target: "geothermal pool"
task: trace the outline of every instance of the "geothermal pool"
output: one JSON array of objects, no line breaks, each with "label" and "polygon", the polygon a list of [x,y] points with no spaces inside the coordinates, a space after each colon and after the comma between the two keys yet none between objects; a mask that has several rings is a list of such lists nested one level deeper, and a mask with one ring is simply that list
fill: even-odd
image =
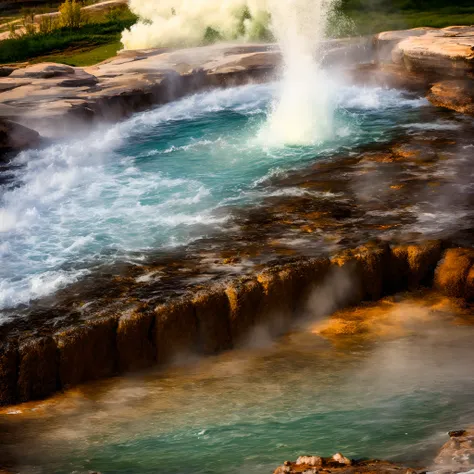
[{"label": "geothermal pool", "polygon": [[[36,150],[21,153],[8,168],[1,170],[2,197],[0,205],[1,229],[0,309],[11,308],[50,294],[84,277],[103,265],[122,261],[138,264],[146,260],[148,254],[157,249],[168,249],[233,229],[232,209],[258,205],[265,198],[276,196],[300,196],[307,192],[294,186],[281,189],[271,183],[291,170],[303,169],[318,162],[334,161],[337,154],[348,156],[358,153],[364,145],[387,142],[393,139],[426,130],[456,133],[463,120],[453,114],[434,112],[426,100],[402,91],[344,85],[333,81],[329,95],[335,112],[331,133],[323,140],[304,146],[282,146],[265,131],[265,122],[277,91],[276,85],[253,85],[201,93],[138,115],[118,125],[104,126],[91,134]],[[332,199],[332,193],[315,193],[312,197]]]},{"label": "geothermal pool", "polygon": [[444,299],[429,296],[379,304],[369,310],[371,334],[322,338],[321,327],[326,321],[309,321],[278,341],[271,341],[262,333],[254,333],[247,348],[156,372],[92,384],[48,400],[4,409],[0,413],[0,455],[5,461],[13,460],[22,472],[84,473],[94,471],[105,473],[228,474],[245,472],[251,474],[269,473],[286,459],[293,459],[302,454],[333,455],[337,450],[350,457],[375,457],[429,465],[436,451],[446,440],[447,430],[465,427],[474,422],[474,383],[472,369],[474,326],[468,325],[463,312]]}]

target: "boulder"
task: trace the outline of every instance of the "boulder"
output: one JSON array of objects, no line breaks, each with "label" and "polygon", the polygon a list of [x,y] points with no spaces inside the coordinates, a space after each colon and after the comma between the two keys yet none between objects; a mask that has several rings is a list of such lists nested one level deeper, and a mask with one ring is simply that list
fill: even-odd
[{"label": "boulder", "polygon": [[435,464],[452,469],[456,472],[474,469],[474,429],[468,429],[449,432],[450,440],[444,444],[435,459]]},{"label": "boulder", "polygon": [[88,381],[114,375],[117,370],[118,359],[116,339],[118,320],[117,316],[104,316],[58,332],[54,336],[59,351],[59,375],[62,388],[70,387]]},{"label": "boulder", "polygon": [[15,69],[16,68],[5,66],[0,66],[0,77],[7,77],[12,74],[12,73]]},{"label": "boulder", "polygon": [[402,64],[410,71],[417,71],[429,74],[430,73],[445,76],[466,77],[466,75],[473,76],[474,72],[474,36],[457,35],[453,36],[449,35],[448,32],[436,32],[435,34],[429,33],[418,37],[412,36],[401,41],[394,49],[392,53],[392,59],[394,63]]},{"label": "boulder", "polygon": [[40,63],[37,64],[17,69],[10,74],[11,77],[20,78],[31,78],[48,79],[52,78],[65,76],[69,75],[74,74],[75,70],[73,67],[62,64],[50,63]]},{"label": "boulder", "polygon": [[33,147],[38,145],[40,141],[40,136],[38,132],[12,121],[0,118],[0,154],[10,151],[18,151],[29,147]]},{"label": "boulder", "polygon": [[16,341],[11,340],[0,343],[0,406],[14,403],[16,400],[17,378],[18,356],[18,350]]},{"label": "boulder", "polygon": [[446,251],[442,260],[437,267],[435,274],[435,284],[436,288],[448,296],[455,297],[466,298],[471,294],[472,276],[471,269],[474,263],[474,249],[466,248],[453,248]]},{"label": "boulder", "polygon": [[155,308],[154,315],[155,319],[153,331],[154,342],[156,353],[156,359],[158,363],[168,363],[175,355],[184,354],[197,351],[199,339],[198,326],[194,306],[192,302],[192,297],[182,297],[173,299],[166,303],[160,305]]},{"label": "boulder", "polygon": [[461,113],[474,115],[474,80],[460,79],[458,80],[448,80],[435,83],[432,87],[427,97],[428,99],[433,105],[446,108]]},{"label": "boulder", "polygon": [[193,304],[197,320],[199,337],[198,342],[200,352],[204,354],[214,354],[232,348],[232,337],[230,327],[230,306],[228,297],[223,286],[217,285],[216,286],[203,290],[196,295],[193,300]]},{"label": "boulder", "polygon": [[33,336],[20,341],[18,348],[18,374],[17,387],[18,401],[23,402],[31,400],[40,399],[48,396],[55,392],[58,388],[58,362],[56,346],[54,339],[48,336],[43,337],[39,336]]},{"label": "boulder", "polygon": [[155,361],[155,349],[152,340],[152,332],[154,320],[154,315],[147,311],[146,307],[139,307],[130,310],[120,316],[117,328],[117,345],[119,368],[119,372],[127,372],[141,369],[152,366]]}]

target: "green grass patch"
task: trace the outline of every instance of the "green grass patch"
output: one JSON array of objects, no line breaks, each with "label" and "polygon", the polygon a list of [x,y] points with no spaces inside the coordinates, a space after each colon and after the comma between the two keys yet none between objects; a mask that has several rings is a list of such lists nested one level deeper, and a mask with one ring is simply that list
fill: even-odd
[{"label": "green grass patch", "polygon": [[355,34],[364,35],[377,33],[382,31],[404,29],[420,27],[434,27],[439,28],[456,25],[474,25],[474,7],[470,8],[458,8],[456,12],[448,8],[435,11],[413,11],[391,12],[369,11],[347,11],[346,14],[352,21],[352,25],[346,28],[345,34]]},{"label": "green grass patch", "polygon": [[90,66],[101,62],[116,55],[118,51],[123,48],[121,42],[118,40],[113,42],[89,49],[81,49],[66,51],[57,55],[53,54],[46,57],[38,58],[35,62],[45,61],[45,60],[57,63],[61,63],[73,66],[81,67]]},{"label": "green grass patch", "polygon": [[62,51],[73,48],[83,50],[91,50],[100,46],[104,46],[119,41],[121,33],[125,28],[129,28],[134,23],[135,19],[106,21],[101,23],[90,23],[76,29],[60,28],[47,34],[38,34],[26,35],[19,38],[10,39],[0,42],[0,63],[4,64],[25,61],[46,55],[51,56],[59,56]]}]

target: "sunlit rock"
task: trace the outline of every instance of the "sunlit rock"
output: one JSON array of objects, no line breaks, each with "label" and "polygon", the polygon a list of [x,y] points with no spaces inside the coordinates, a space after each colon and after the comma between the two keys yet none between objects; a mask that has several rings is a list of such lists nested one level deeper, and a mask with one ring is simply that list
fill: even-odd
[{"label": "sunlit rock", "polygon": [[[448,249],[445,254],[443,259],[437,267],[435,275],[435,284],[438,289],[448,296],[459,297],[465,297],[472,292],[472,274],[470,271],[474,263],[474,250],[461,248]],[[469,292],[468,289],[468,276],[469,278]]]},{"label": "sunlit rock", "polygon": [[428,95],[428,99],[433,105],[453,110],[465,114],[474,114],[474,80],[451,80],[438,82],[433,85]]}]

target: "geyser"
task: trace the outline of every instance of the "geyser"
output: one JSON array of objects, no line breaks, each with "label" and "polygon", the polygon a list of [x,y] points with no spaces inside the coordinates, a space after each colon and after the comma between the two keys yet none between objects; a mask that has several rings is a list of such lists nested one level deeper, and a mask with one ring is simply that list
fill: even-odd
[{"label": "geyser", "polygon": [[271,28],[281,48],[283,59],[283,76],[278,97],[273,106],[268,120],[260,135],[269,145],[305,145],[321,142],[332,135],[334,108],[330,91],[330,82],[321,66],[323,55],[322,48],[329,16],[335,5],[335,0],[269,0],[271,16]]},{"label": "geyser", "polygon": [[320,142],[331,136],[333,128],[333,108],[330,91],[330,83],[321,67],[322,47],[329,16],[337,0],[166,0],[156,3],[149,0],[130,0],[130,7],[140,18],[138,23],[123,32],[122,39],[125,49],[135,49],[165,46],[184,46],[197,45],[207,40],[251,40],[260,39],[270,27],[273,36],[277,39],[283,55],[283,76],[278,97],[273,106],[267,123],[259,135],[265,144],[279,146],[283,144],[304,145]]}]

